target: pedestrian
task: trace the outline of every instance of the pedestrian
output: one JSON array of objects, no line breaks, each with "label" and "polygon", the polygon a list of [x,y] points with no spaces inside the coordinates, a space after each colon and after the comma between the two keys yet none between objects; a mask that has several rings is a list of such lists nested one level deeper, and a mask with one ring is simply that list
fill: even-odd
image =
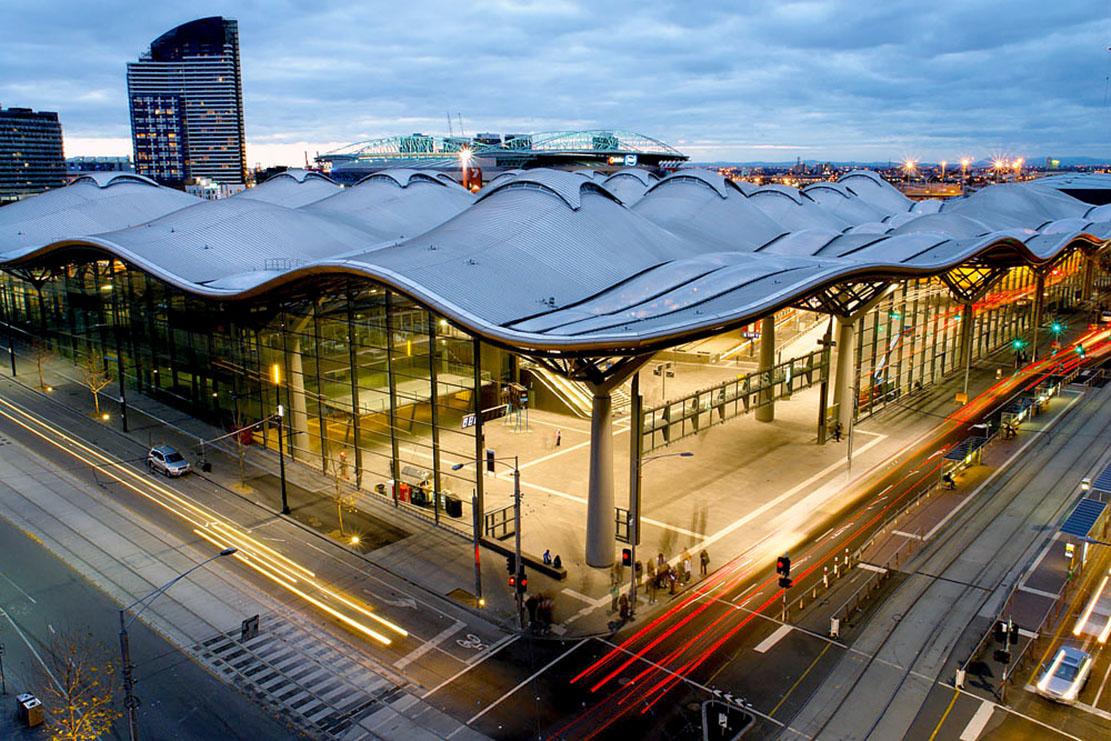
[{"label": "pedestrian", "polygon": [[552,565],[552,558],[549,550],[545,550],[542,558],[544,565]]},{"label": "pedestrian", "polygon": [[676,592],[676,585],[678,580],[678,576],[675,569],[668,569],[668,580],[670,584],[669,593],[673,596]]},{"label": "pedestrian", "polygon": [[662,570],[666,563],[666,560],[663,553],[659,552],[657,559],[657,567]]},{"label": "pedestrian", "polygon": [[528,624],[530,628],[534,628],[537,625],[538,609],[540,603],[540,599],[535,595],[529,595],[528,599],[524,602],[528,613]]},{"label": "pedestrian", "polygon": [[842,425],[839,420],[834,422],[833,429],[833,436],[835,441],[840,442],[842,435]]},{"label": "pedestrian", "polygon": [[619,600],[619,615],[622,622],[626,622],[630,616],[630,605],[628,597],[622,593]]},{"label": "pedestrian", "polygon": [[709,556],[704,548],[700,553],[700,564],[701,574],[703,577],[707,575],[708,571],[708,567],[710,560]]},{"label": "pedestrian", "polygon": [[538,612],[541,629],[544,634],[549,633],[552,622],[554,603],[552,598],[546,595],[542,595]]},{"label": "pedestrian", "polygon": [[557,429],[555,436],[555,448],[559,448],[561,444],[561,439],[562,433],[561,429]]},{"label": "pedestrian", "polygon": [[643,574],[643,567],[642,562],[638,561],[633,565],[634,573],[633,577],[635,583],[639,588],[641,585],[641,581]]},{"label": "pedestrian", "polygon": [[612,583],[610,588],[611,604],[610,613],[617,612],[620,593],[620,589],[617,582]]},{"label": "pedestrian", "polygon": [[554,558],[552,566],[556,569],[562,569],[562,564],[561,557],[557,554]]}]

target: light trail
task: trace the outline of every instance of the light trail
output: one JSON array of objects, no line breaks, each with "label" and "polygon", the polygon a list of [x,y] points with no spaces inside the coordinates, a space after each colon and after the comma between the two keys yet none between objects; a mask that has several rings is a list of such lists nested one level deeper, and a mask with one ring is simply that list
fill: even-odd
[{"label": "light trail", "polygon": [[[194,503],[185,497],[133,470],[122,462],[112,459],[53,425],[4,399],[0,399],[0,415],[33,435],[104,474],[121,485],[190,524],[194,533],[209,542],[222,548],[233,546],[238,549],[235,558],[288,591],[349,627],[385,645],[392,644],[392,638],[360,622],[364,618],[369,618],[402,637],[408,636],[408,631],[317,580],[313,572],[273,548],[262,543],[212,512]],[[299,582],[322,596],[317,598],[298,586]],[[330,605],[321,597],[332,600],[340,606]]]}]

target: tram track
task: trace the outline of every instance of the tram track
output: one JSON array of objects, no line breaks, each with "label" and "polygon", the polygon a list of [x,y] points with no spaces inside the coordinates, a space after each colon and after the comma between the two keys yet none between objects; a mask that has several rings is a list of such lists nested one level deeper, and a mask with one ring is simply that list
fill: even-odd
[{"label": "tram track", "polygon": [[[960,587],[959,594],[944,597],[949,618],[937,621],[917,643],[913,658],[906,664],[864,737],[875,733],[912,674],[933,677],[933,683],[938,682],[950,651],[945,651],[936,670],[925,671],[919,666],[924,653],[936,644],[945,628],[960,627],[951,633],[955,641],[964,633],[988,600],[1005,582],[1013,568],[1002,568],[997,578],[985,578],[999,565],[987,560],[972,577],[952,578],[944,576],[965,556],[968,546],[982,535],[1029,490],[1027,486],[1017,486],[1002,499],[997,496],[978,499],[966,513],[958,527],[948,527],[917,556],[919,563],[900,589],[905,589],[915,575],[923,580],[918,592],[902,611],[904,616],[909,614],[928,597],[938,598],[946,592],[939,585]],[[1076,416],[1080,406],[1054,424],[1077,424],[1072,434],[1059,436],[1057,445],[1063,448],[1057,461],[1064,468],[1072,469],[1091,452],[1091,446],[1061,446],[1061,439],[1089,436],[1104,448],[1111,444],[1111,429],[1107,429],[1104,421],[1111,413],[1111,394],[1105,394],[1096,407],[1082,418]],[[792,733],[818,738],[839,715],[885,649],[889,648],[903,624],[901,620],[895,622],[869,654],[867,660],[831,710],[823,710],[824,720],[814,732],[794,728],[793,723],[799,713],[787,725],[781,735]],[[1036,522],[1057,522],[1072,502],[1072,497],[1063,497],[1048,517],[1036,506],[1028,507],[1018,523],[1008,529],[998,542],[1009,542]],[[1034,480],[1041,471],[1030,472],[1041,465],[1037,456],[1027,455],[1007,474],[1007,481]],[[960,626],[953,626],[951,618],[962,614],[954,609],[958,605],[970,606],[969,616]],[[1053,443],[1044,438],[1033,443],[1044,449]],[[803,710],[820,690],[820,685],[802,705]],[[970,530],[973,521],[985,522],[978,530]],[[861,711],[858,703],[854,708],[855,714]]]}]

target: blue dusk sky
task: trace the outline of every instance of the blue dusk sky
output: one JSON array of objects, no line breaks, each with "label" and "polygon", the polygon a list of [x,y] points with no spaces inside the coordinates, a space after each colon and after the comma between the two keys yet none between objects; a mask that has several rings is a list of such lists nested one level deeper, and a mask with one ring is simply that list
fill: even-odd
[{"label": "blue dusk sky", "polygon": [[297,1],[177,3],[69,0],[0,1],[0,104],[60,112],[68,154],[131,154],[124,68],[162,32],[194,18],[220,14],[239,21],[249,164],[291,164],[346,143],[400,133],[447,133],[447,112],[462,114],[465,131],[515,132],[608,127],[634,130],[671,143],[696,161],[958,159],[963,156],[1086,156],[1111,159],[1111,110],[1107,101],[1111,58],[1111,17],[1106,0],[993,0],[773,2],[537,1]]}]

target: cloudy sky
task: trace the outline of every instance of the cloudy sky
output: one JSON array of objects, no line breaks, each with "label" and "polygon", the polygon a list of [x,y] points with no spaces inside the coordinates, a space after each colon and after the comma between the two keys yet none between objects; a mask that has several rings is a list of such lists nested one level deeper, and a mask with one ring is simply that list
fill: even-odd
[{"label": "cloudy sky", "polygon": [[111,0],[0,0],[0,104],[59,111],[69,154],[131,154],[124,68],[163,31],[206,14],[239,20],[249,164],[289,163],[355,141],[408,132],[447,133],[446,113],[461,113],[466,133],[614,127],[637,131],[672,143],[696,160],[892,159],[955,160],[962,156],[1091,156],[1111,159],[1111,111],[1107,98],[1111,59],[1111,17],[1107,0],[989,0],[764,2],[702,0],[577,2],[569,0],[392,0],[286,0],[170,3]]}]

